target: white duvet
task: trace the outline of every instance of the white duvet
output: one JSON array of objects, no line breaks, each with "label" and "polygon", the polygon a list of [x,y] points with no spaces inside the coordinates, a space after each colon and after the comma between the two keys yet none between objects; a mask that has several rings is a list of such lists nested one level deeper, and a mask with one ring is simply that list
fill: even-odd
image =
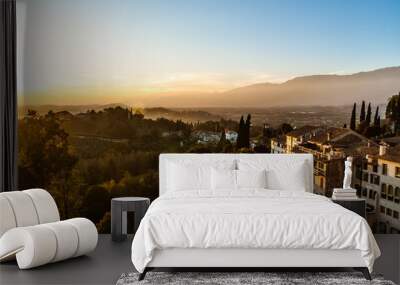
[{"label": "white duvet", "polygon": [[136,269],[141,273],[152,258],[155,249],[176,248],[244,248],[339,249],[359,249],[367,267],[372,271],[374,260],[380,256],[380,251],[365,219],[354,213],[332,202],[328,198],[305,192],[249,189],[232,192],[220,192],[218,196],[188,191],[166,194],[155,200],[152,204],[141,222],[132,244],[132,261]]}]

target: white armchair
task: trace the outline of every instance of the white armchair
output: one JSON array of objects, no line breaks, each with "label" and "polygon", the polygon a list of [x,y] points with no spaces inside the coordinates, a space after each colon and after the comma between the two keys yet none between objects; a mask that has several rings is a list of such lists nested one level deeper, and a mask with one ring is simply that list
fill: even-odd
[{"label": "white armchair", "polygon": [[96,227],[90,220],[83,218],[76,218],[60,221],[58,209],[54,200],[48,192],[42,189],[29,189],[31,190],[7,192],[0,193],[0,262],[16,258],[18,265],[20,269],[26,269],[86,254],[95,249],[98,241],[98,235]]}]

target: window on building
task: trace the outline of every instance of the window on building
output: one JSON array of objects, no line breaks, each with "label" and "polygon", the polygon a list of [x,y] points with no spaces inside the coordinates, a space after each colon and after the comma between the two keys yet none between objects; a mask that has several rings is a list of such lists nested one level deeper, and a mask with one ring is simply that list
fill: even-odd
[{"label": "window on building", "polygon": [[392,216],[392,209],[388,208],[386,210],[386,215],[388,216]]},{"label": "window on building", "polygon": [[365,162],[362,164],[362,168],[365,170],[369,169],[368,168],[368,164],[369,163]]},{"label": "window on building", "polygon": [[398,203],[399,205],[400,201],[400,188],[398,187],[395,188],[394,199],[395,203]]},{"label": "window on building", "polygon": [[387,199],[391,201],[393,201],[393,186],[391,185],[389,185],[387,190],[387,194],[388,198]]},{"label": "window on building", "polygon": [[386,199],[386,184],[384,183],[382,183],[381,188],[381,198]]},{"label": "window on building", "polygon": [[386,208],[384,206],[380,206],[380,212],[384,214],[385,214]]},{"label": "window on building", "polygon": [[324,188],[324,180],[321,176],[320,181],[320,187],[323,188]]},{"label": "window on building", "polygon": [[395,167],[395,176],[399,178],[400,178],[400,167]]},{"label": "window on building", "polygon": [[376,164],[374,164],[372,168],[373,170],[373,172],[377,173],[378,171],[378,165]]},{"label": "window on building", "polygon": [[363,173],[363,181],[368,182],[369,175],[367,174],[369,173]]},{"label": "window on building", "polygon": [[370,184],[371,183],[377,185],[381,184],[380,183],[380,177],[377,175],[371,174]]},{"label": "window on building", "polygon": [[362,191],[362,195],[363,197],[367,197],[368,189],[367,188],[363,188]]},{"label": "window on building", "polygon": [[393,218],[398,219],[399,219],[399,212],[397,211],[393,211]]},{"label": "window on building", "polygon": [[382,173],[383,175],[387,175],[387,172],[388,168],[387,164],[382,164]]},{"label": "window on building", "polygon": [[360,167],[358,165],[355,171],[355,175],[357,179],[361,180],[362,176],[362,171]]},{"label": "window on building", "polygon": [[369,197],[370,199],[374,199],[375,195],[375,191],[371,190],[369,190]]}]

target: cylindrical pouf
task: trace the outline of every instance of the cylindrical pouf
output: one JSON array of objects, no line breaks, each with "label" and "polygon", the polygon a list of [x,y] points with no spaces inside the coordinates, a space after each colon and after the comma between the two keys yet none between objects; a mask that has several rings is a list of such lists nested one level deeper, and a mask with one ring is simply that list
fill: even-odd
[{"label": "cylindrical pouf", "polygon": [[51,262],[56,254],[57,250],[57,241],[54,232],[50,229],[41,225],[34,226],[15,228],[8,231],[0,238],[0,258],[16,254],[17,263],[20,269],[26,269],[39,266]]},{"label": "cylindrical pouf", "polygon": [[82,255],[92,251],[96,248],[98,240],[98,233],[96,228],[94,224],[89,220],[85,218],[72,218],[74,219],[69,219],[62,222],[70,223],[73,227],[74,226],[77,231],[78,235],[78,248],[74,256],[74,257]]}]

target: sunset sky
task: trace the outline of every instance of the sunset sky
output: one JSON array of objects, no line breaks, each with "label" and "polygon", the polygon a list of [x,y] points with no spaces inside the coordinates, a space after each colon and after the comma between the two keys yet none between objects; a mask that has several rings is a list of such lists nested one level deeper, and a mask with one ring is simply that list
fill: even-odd
[{"label": "sunset sky", "polygon": [[[102,103],[112,100],[123,100],[128,96],[175,92],[188,93],[218,92],[258,82],[281,82],[295,76],[314,74],[344,74],[390,66],[400,66],[400,1],[339,0],[335,1],[295,0],[262,0],[258,1],[228,0],[117,0],[18,0],[19,87],[20,93],[35,93],[39,103],[53,103],[58,100],[55,96],[88,90],[80,100],[86,103]],[[74,96],[68,98],[64,96],[65,104],[79,103]],[[109,98],[109,90],[113,90],[113,98]]]}]

